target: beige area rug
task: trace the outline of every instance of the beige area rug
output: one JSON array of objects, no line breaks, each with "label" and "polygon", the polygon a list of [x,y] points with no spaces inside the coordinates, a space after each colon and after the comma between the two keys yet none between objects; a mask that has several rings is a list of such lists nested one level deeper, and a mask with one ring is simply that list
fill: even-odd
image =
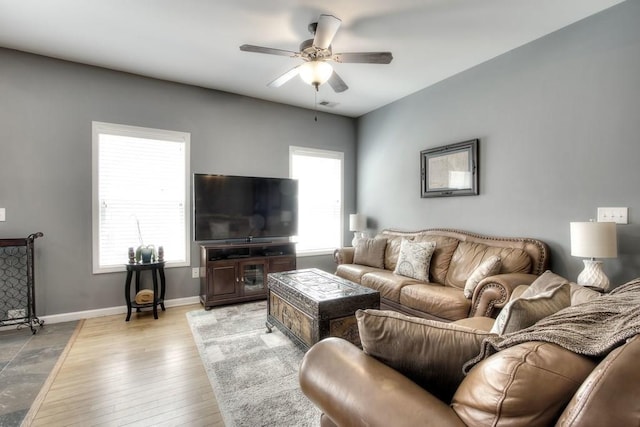
[{"label": "beige area rug", "polygon": [[267,309],[266,301],[213,308],[209,311],[199,310],[186,313],[196,343],[227,427],[256,426],[315,426],[319,424],[320,412],[301,392],[298,381],[298,369],[304,353],[279,331],[275,328],[273,333],[267,333],[265,325]]}]

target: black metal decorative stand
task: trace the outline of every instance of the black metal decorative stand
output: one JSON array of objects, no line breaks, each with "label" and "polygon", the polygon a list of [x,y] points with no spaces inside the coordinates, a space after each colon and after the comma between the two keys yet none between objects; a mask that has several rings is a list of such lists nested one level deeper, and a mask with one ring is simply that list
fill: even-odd
[{"label": "black metal decorative stand", "polygon": [[35,295],[34,250],[34,242],[36,238],[44,236],[42,232],[37,232],[25,238],[5,239],[0,239],[0,326],[6,326],[17,325],[18,329],[28,325],[34,335],[37,331],[37,327],[41,327],[45,323],[36,316]]}]

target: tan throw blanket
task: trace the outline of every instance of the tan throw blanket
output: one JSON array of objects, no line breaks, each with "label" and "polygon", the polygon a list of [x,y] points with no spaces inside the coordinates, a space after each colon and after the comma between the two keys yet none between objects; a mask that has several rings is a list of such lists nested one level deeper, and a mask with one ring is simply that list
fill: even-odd
[{"label": "tan throw blanket", "polygon": [[640,333],[640,277],[615,289],[609,293],[590,301],[566,308],[539,321],[535,324],[525,329],[501,336],[492,336],[484,339],[481,346],[480,354],[463,365],[465,375],[480,361],[501,350],[524,342],[539,341],[553,343],[578,354],[594,357],[603,357],[630,338]]},{"label": "tan throw blanket", "polygon": [[144,304],[153,303],[154,299],[154,294],[153,290],[143,289],[136,294],[135,298],[135,302],[138,304]]}]

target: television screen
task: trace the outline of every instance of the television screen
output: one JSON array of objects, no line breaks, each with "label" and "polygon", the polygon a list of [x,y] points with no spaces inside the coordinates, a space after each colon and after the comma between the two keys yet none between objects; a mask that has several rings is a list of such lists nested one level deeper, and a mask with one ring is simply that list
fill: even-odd
[{"label": "television screen", "polygon": [[193,186],[194,214],[194,241],[264,238],[282,238],[297,235],[298,182],[293,179],[194,174]]}]

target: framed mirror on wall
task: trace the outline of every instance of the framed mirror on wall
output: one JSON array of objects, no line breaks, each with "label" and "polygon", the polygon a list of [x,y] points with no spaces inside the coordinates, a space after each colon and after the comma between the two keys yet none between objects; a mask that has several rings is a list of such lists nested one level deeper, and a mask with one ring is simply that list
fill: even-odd
[{"label": "framed mirror on wall", "polygon": [[471,140],[424,150],[420,152],[421,168],[421,198],[479,195],[478,164],[479,139]]}]

